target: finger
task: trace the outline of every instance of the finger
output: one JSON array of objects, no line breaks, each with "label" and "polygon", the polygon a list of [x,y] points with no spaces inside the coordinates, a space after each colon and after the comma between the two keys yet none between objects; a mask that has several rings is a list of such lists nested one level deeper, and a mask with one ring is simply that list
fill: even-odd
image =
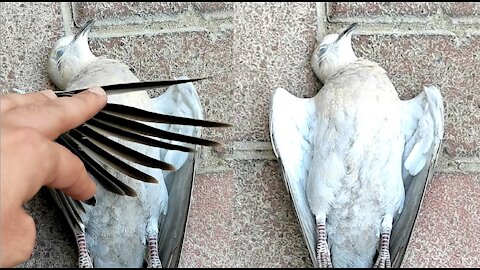
[{"label": "finger", "polygon": [[4,226],[1,230],[2,235],[1,236],[2,241],[0,244],[0,267],[14,267],[19,264],[22,263],[31,257],[34,247],[36,236],[36,230],[33,218],[25,212],[23,208],[19,207],[18,209],[12,209],[13,212],[7,213],[9,218],[5,220]]},{"label": "finger", "polygon": [[13,93],[5,95],[0,98],[0,114],[16,108],[20,106],[23,106],[35,103],[41,103],[57,98],[56,94],[51,90],[45,90],[26,94],[21,94]]},{"label": "finger", "polygon": [[45,168],[45,172],[47,172],[47,176],[43,178],[45,181],[42,185],[57,189],[62,191],[73,198],[79,200],[86,200],[92,198],[96,192],[96,186],[94,182],[88,174],[82,161],[65,147],[55,142],[48,141],[45,156],[49,156],[48,161],[44,163]]},{"label": "finger", "polygon": [[106,104],[107,100],[105,90],[95,87],[72,96],[57,98],[46,103],[42,104],[31,104],[19,107],[15,110],[9,111],[12,115],[5,117],[5,121],[11,122],[17,126],[33,128],[37,130],[43,135],[52,140],[56,138],[61,134],[82,124],[99,112]]}]

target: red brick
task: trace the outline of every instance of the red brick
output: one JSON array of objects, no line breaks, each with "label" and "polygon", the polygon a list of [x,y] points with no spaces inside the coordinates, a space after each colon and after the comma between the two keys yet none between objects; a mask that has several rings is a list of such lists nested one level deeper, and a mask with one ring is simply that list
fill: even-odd
[{"label": "red brick", "polygon": [[236,7],[235,13],[243,15],[234,17],[236,47],[235,48],[235,59],[236,63],[235,70],[236,83],[237,87],[234,94],[236,116],[235,121],[235,140],[264,141],[269,141],[268,119],[271,94],[276,88],[281,87],[298,96],[311,95],[315,92],[317,81],[310,67],[310,56],[315,45],[316,27],[315,15],[316,11],[315,3],[245,3]]},{"label": "red brick", "polygon": [[358,55],[377,62],[386,69],[393,83],[399,92],[402,99],[413,97],[422,91],[425,84],[435,84],[439,87],[444,98],[445,110],[445,122],[444,149],[449,156],[454,157],[476,156],[480,154],[480,141],[477,136],[480,132],[480,96],[477,90],[477,71],[480,64],[480,58],[477,53],[480,45],[480,37],[474,36],[468,39],[462,39],[451,36],[445,36],[435,35],[431,36],[409,35],[400,36],[394,35],[354,36],[354,49]]},{"label": "red brick", "polygon": [[299,268],[312,267],[311,261],[292,202],[288,193],[283,179],[281,178],[278,163],[273,161],[238,161],[233,163],[236,173],[234,201],[235,209],[235,251],[237,263],[236,267],[252,267]]},{"label": "red brick", "polygon": [[342,19],[351,18],[358,18],[360,22],[362,18],[377,19],[380,17],[389,17],[396,20],[401,19],[408,19],[409,16],[413,16],[427,20],[427,16],[431,16],[440,13],[444,13],[452,17],[477,16],[480,14],[480,4],[473,2],[447,2],[443,3],[427,2],[420,3],[418,2],[372,2],[368,3],[364,2],[330,2],[328,5],[328,16],[330,21],[342,21]]},{"label": "red brick", "polygon": [[368,2],[370,3],[362,2],[330,2],[328,5],[328,18],[335,22],[337,19],[369,16],[367,18],[375,18],[381,16],[395,17],[402,16],[426,16],[435,14],[442,4],[436,3],[394,2]]},{"label": "red brick", "polygon": [[232,170],[224,173],[200,174],[196,176],[193,190],[191,207],[189,214],[182,251],[182,253],[179,266],[191,268],[202,267],[233,267],[234,255],[233,235],[234,217],[234,210],[233,199],[235,191],[234,182],[234,174]]},{"label": "red brick", "polygon": [[154,16],[169,15],[167,16],[177,15],[188,10],[188,3],[184,2],[73,2],[72,5],[76,25],[83,25],[88,19],[103,20],[124,20],[130,18],[144,18]]},{"label": "red brick", "polygon": [[480,4],[476,2],[454,2],[456,3],[452,3],[444,4],[444,9],[446,13],[447,14],[453,17],[475,16],[476,16],[480,15]]},{"label": "red brick", "polygon": [[28,3],[17,3],[4,4],[0,10],[2,33],[2,66],[0,86],[3,90],[15,88],[28,91],[36,91],[55,87],[50,82],[46,70],[47,60],[51,49],[58,38],[64,34],[62,24],[61,10],[60,3],[48,2],[40,3],[36,2]]},{"label": "red brick", "polygon": [[438,174],[429,185],[406,253],[402,267],[429,268],[467,268],[480,266],[480,258],[477,253],[480,242],[480,176],[457,174]]},{"label": "red brick", "polygon": [[218,12],[233,12],[234,8],[234,3],[232,2],[194,2],[193,4],[195,9],[203,13]]}]

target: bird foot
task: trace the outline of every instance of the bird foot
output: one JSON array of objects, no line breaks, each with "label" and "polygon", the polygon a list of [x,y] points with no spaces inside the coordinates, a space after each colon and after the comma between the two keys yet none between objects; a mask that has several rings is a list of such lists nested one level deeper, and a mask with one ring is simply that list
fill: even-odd
[{"label": "bird foot", "polygon": [[81,234],[76,235],[77,244],[79,252],[79,256],[78,263],[79,268],[93,268],[93,264],[87,248],[86,239],[85,241],[85,236],[83,233],[79,233]]},{"label": "bird foot", "polygon": [[157,237],[156,236],[152,236],[148,238],[148,263],[147,267],[150,268],[162,268],[162,265],[159,256],[158,250]]},{"label": "bird foot", "polygon": [[391,268],[391,266],[390,255],[389,250],[390,232],[384,232],[381,234],[380,251],[377,260],[374,266],[374,268]]},{"label": "bird foot", "polygon": [[317,234],[318,238],[317,245],[317,261],[319,268],[333,268],[330,255],[330,251],[328,246],[326,234],[325,225],[324,223],[318,223],[317,226]]}]

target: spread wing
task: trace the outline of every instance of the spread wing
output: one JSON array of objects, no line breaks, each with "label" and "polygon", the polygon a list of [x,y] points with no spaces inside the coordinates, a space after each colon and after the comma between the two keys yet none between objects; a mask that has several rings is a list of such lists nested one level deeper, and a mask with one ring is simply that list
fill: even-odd
[{"label": "spread wing", "polygon": [[403,177],[406,191],[405,202],[403,210],[393,226],[391,242],[391,249],[392,267],[399,267],[401,263],[414,226],[417,215],[428,183],[432,177],[434,168],[440,151],[444,130],[444,110],[442,97],[440,91],[434,86],[424,87],[424,91],[414,98],[407,101],[403,101],[403,111],[402,122],[406,142],[403,157]]},{"label": "spread wing", "polygon": [[[215,127],[230,126],[223,123],[208,121],[180,115],[163,114],[125,105],[108,103],[99,113],[82,125],[61,135],[57,141],[77,155],[84,163],[87,169],[98,181],[104,188],[119,195],[135,196],[135,192],[129,187],[123,184],[105,170],[99,165],[102,163],[132,178],[149,183],[157,183],[156,179],[119,159],[118,157],[136,163],[149,167],[173,171],[177,168],[160,157],[153,158],[112,140],[108,136],[145,145],[183,153],[196,152],[192,145],[217,146],[221,143],[199,137],[199,133],[190,132],[190,134],[173,132],[142,123],[143,122],[158,123],[185,127],[194,130],[197,126]],[[125,87],[131,84],[114,85],[107,87],[112,91],[119,89],[123,91],[138,91],[165,85],[165,81],[154,82],[134,83],[135,87]],[[173,85],[186,82],[184,80],[173,81],[166,84]],[[63,91],[56,94],[60,96],[70,94]]]},{"label": "spread wing", "polygon": [[[201,138],[200,127],[229,127],[229,124],[204,120],[202,119],[200,101],[196,95],[193,100],[195,112],[181,112],[173,110],[163,110],[164,113],[158,112],[156,107],[148,111],[138,107],[119,104],[109,103],[99,113],[82,125],[63,134],[56,140],[79,157],[83,162],[87,170],[99,184],[107,190],[121,196],[137,196],[135,190],[111,174],[105,169],[105,165],[136,180],[153,183],[158,182],[155,177],[123,161],[126,160],[152,168],[174,171],[165,180],[169,194],[170,215],[165,216],[160,237],[168,246],[160,245],[162,260],[170,265],[178,265],[178,253],[183,240],[183,235],[187,219],[194,174],[195,154],[200,146],[218,146],[222,143]],[[57,190],[49,189],[55,200],[75,233],[84,231],[83,218],[84,211],[82,203],[74,200]],[[168,82],[162,81],[115,85],[107,86],[107,95],[112,91],[119,96],[132,92],[167,86],[183,94],[185,85],[193,87],[191,80],[173,80]],[[159,148],[163,151],[164,155],[152,157],[120,143],[110,138],[116,138],[137,143],[144,146]],[[156,105],[173,108],[177,107],[184,107],[183,101],[168,105],[171,100],[161,99]],[[60,92],[56,95],[71,95],[67,92]],[[182,167],[181,160],[188,165]],[[157,124],[165,125],[165,130]],[[155,127],[147,123],[155,123]],[[120,88],[122,92],[115,92]],[[183,86],[176,87],[177,83]]]},{"label": "spread wing", "polygon": [[[183,151],[165,149],[160,149],[160,159],[174,166],[177,170],[172,172],[168,171],[164,171],[164,177],[169,196],[168,200],[169,210],[161,222],[162,225],[159,232],[159,254],[162,262],[166,263],[165,267],[169,268],[178,266],[187,220],[195,174],[196,154]],[[203,113],[200,99],[192,82],[171,86],[161,95],[154,99],[153,103],[156,111],[163,114],[194,119],[203,119]],[[201,137],[201,127],[189,125],[181,125],[170,123],[165,123],[158,126],[163,130],[178,134],[182,134],[188,136]],[[187,142],[177,142],[176,145],[191,148],[198,150],[200,147]],[[188,80],[188,77],[181,76],[179,80]],[[166,140],[166,143],[175,143],[175,140]]]},{"label": "spread wing", "polygon": [[[156,111],[163,114],[178,116],[186,118],[197,119],[203,120],[203,115],[201,102],[193,83],[189,82],[189,83],[174,85],[170,87],[161,95],[155,99],[154,104]],[[201,133],[200,127],[189,125],[181,125],[169,123],[165,123],[158,126],[163,130],[178,134],[182,134],[187,136],[200,137]],[[186,161],[188,156],[188,152],[182,151],[177,151],[170,149],[162,149],[160,153],[160,158],[166,162],[173,165],[176,168],[180,168]],[[175,145],[187,148],[195,147],[191,143],[185,142],[180,142]],[[175,144],[175,139],[165,141],[168,143]],[[188,78],[184,76],[177,78],[180,80],[188,80]]]},{"label": "spread wing", "polygon": [[313,132],[315,120],[315,105],[314,98],[298,98],[292,95],[283,89],[279,88],[274,93],[272,97],[270,109],[270,134],[274,152],[279,162],[285,183],[290,194],[310,253],[313,262],[316,263],[315,242],[315,221],[308,205],[305,190],[305,184],[309,171],[312,158],[313,144]]}]

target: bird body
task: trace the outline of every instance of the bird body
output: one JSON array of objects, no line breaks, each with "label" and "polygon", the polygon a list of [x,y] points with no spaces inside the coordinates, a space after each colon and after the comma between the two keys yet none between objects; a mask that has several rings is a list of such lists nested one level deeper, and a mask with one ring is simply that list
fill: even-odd
[{"label": "bird body", "polygon": [[[371,267],[373,257],[377,249],[382,221],[385,216],[393,217],[401,208],[404,198],[403,182],[400,168],[404,139],[401,135],[400,101],[384,70],[377,65],[367,60],[360,60],[354,64],[347,66],[329,79],[316,97],[317,113],[312,164],[318,165],[311,167],[306,184],[307,197],[314,215],[328,215],[326,225],[333,264],[337,267]],[[350,84],[343,83],[346,78]],[[379,147],[387,145],[391,147]]]},{"label": "bird body", "polygon": [[[97,202],[95,206],[86,206],[86,214],[84,218],[84,223],[86,228],[86,239],[96,267],[141,267],[146,256],[148,236],[157,236],[160,217],[167,214],[168,206],[168,195],[163,176],[162,170],[144,166],[129,161],[125,161],[130,165],[156,178],[159,183],[148,183],[137,181],[126,176],[107,166],[104,168],[117,178],[126,183],[137,192],[137,197],[121,197],[100,187],[96,193]],[[81,89],[104,84],[108,85],[126,83],[139,82],[138,78],[131,72],[128,66],[118,61],[102,57],[94,59],[82,67],[77,75],[73,77],[65,90]],[[155,111],[155,99],[150,99],[146,91],[142,91],[108,96],[109,103],[126,105],[151,111]],[[111,140],[116,141],[139,152],[154,158],[160,158],[160,149],[145,145],[120,139],[113,136],[106,136]]]},{"label": "bird body", "polygon": [[[158,244],[160,225],[168,210],[169,197],[164,178],[168,174],[158,167],[146,166],[138,163],[146,158],[136,157],[132,160],[123,160],[124,165],[112,166],[108,159],[92,152],[93,148],[89,148],[77,137],[80,150],[95,158],[103,169],[114,177],[117,182],[106,186],[97,184],[96,204],[93,206],[73,201],[57,191],[50,190],[54,198],[64,212],[76,236],[79,249],[79,267],[142,267],[145,259],[150,267],[162,267],[158,250]],[[94,21],[89,21],[77,35],[61,38],[53,48],[49,59],[48,68],[50,78],[62,90],[73,90],[99,86],[140,82],[127,65],[117,60],[94,56],[88,45],[88,33]],[[198,95],[192,83],[173,85],[161,97],[151,99],[146,91],[135,91],[109,95],[107,107],[116,104],[124,105],[146,111],[178,116],[188,119],[204,119]],[[177,170],[188,160],[192,163],[191,153],[153,147],[143,141],[131,141],[108,133],[103,135],[111,141],[105,147],[114,150],[113,154],[118,157],[122,156],[127,149],[118,147],[127,147],[153,159],[163,159]],[[182,125],[167,121],[145,123],[148,133],[142,135],[151,135],[148,126],[190,136],[200,136],[201,132],[198,126]],[[98,132],[105,131],[97,125],[102,123],[102,117],[86,126]],[[125,173],[125,164],[137,169],[135,173]],[[89,137],[86,132],[84,135],[101,145],[102,141],[98,136]],[[188,147],[195,145],[188,140],[175,144]],[[111,190],[117,191],[119,187],[130,196],[121,196]],[[169,137],[161,141],[171,143],[176,139]],[[125,128],[137,133],[136,126]],[[107,121],[114,128],[121,124]],[[120,144],[117,148],[111,146],[115,141]],[[182,191],[187,197],[190,192]],[[110,116],[108,109],[104,115]],[[147,180],[138,181],[139,177]],[[182,209],[176,205],[176,210]],[[194,176],[186,174],[188,178]],[[193,179],[189,179],[190,186]],[[132,134],[138,137],[141,134]]]},{"label": "bird body", "polygon": [[[356,57],[351,47],[350,35],[355,23],[341,34],[332,34],[325,37],[312,56],[312,64],[314,72],[324,85],[313,98],[297,98],[283,89],[277,89],[272,97],[270,115],[270,131],[275,153],[283,170],[286,183],[290,191],[314,264],[321,267],[373,267],[376,251],[379,255],[374,266],[390,266],[389,241],[394,222],[404,210],[405,194],[417,201],[415,209],[410,203],[405,215],[415,216],[425,189],[417,188],[413,194],[409,183],[422,169],[428,169],[434,165],[443,133],[443,106],[440,93],[435,87],[426,87],[424,92],[416,98],[409,101],[402,101],[384,69],[374,62]],[[411,231],[398,241],[407,241],[414,224],[403,222],[402,229]],[[427,179],[417,179],[414,185],[423,186]]]}]

